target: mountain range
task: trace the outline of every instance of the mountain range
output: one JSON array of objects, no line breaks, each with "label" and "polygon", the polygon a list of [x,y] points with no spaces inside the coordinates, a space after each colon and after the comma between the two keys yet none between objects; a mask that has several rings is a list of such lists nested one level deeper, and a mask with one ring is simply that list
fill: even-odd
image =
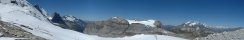
[{"label": "mountain range", "polygon": [[[0,40],[212,40],[210,39],[214,40],[216,39],[211,37],[216,37],[221,38],[222,35],[218,35],[218,34],[222,34],[227,37],[230,36],[235,35],[239,35],[237,39],[236,37],[235,40],[243,40],[244,37],[240,34],[243,34],[243,28],[241,27],[236,27],[232,28],[224,27],[209,26],[205,24],[195,21],[190,21],[183,23],[180,25],[164,25],[161,21],[155,20],[132,20],[120,17],[113,17],[106,19],[108,20],[94,21],[85,21],[81,19],[79,19],[74,16],[70,15],[62,16],[57,12],[53,13],[55,15],[51,16],[46,14],[48,14],[44,9],[37,5],[33,5],[31,4],[26,0],[0,0]],[[224,40],[230,40],[234,38],[232,38],[227,38]],[[237,34],[234,33],[236,32]]]}]

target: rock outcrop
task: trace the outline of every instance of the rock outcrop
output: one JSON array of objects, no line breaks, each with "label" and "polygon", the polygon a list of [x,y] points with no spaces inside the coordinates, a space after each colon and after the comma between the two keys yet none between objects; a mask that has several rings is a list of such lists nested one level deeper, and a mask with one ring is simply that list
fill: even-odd
[{"label": "rock outcrop", "polygon": [[55,12],[53,17],[51,21],[52,22],[54,23],[52,24],[59,26],[63,28],[68,29],[68,27],[60,15],[56,12]]},{"label": "rock outcrop", "polygon": [[194,39],[192,40],[244,40],[244,35],[243,37],[244,33],[244,29],[240,29],[240,30],[228,32],[219,33],[215,33],[207,36],[208,37],[202,37]]},{"label": "rock outcrop", "polygon": [[162,24],[160,21],[156,20],[154,23],[155,26],[159,28],[162,28],[163,25]]},{"label": "rock outcrop", "polygon": [[[102,21],[97,21],[89,23],[87,23],[87,25],[84,31],[84,33],[92,35],[96,35],[106,37],[119,37],[128,36],[132,36],[138,34],[155,34],[160,35],[167,34],[171,33],[169,34],[174,34],[172,33],[167,31],[161,28],[157,27],[148,27],[148,25],[146,25],[139,23],[134,23],[130,24],[127,20],[120,17],[113,17],[108,20]],[[159,26],[162,24],[158,21],[158,22],[154,24],[158,26]]]},{"label": "rock outcrop", "polygon": [[[24,38],[20,40],[47,40],[43,38],[42,37],[36,36],[29,32],[28,32],[21,28],[16,26],[14,26],[19,24],[15,24],[15,25],[10,23],[0,21],[0,35],[1,33],[0,37],[7,37],[20,38]],[[28,28],[28,26],[22,25],[20,26],[23,27]],[[16,40],[17,40],[17,39],[16,38]]]},{"label": "rock outcrop", "polygon": [[88,34],[101,36],[108,37],[114,37],[123,36],[123,35],[126,30],[127,28],[128,30],[129,24],[125,19],[119,18],[111,18],[111,19],[104,21],[98,21],[90,23],[88,23],[84,31],[84,33]]}]

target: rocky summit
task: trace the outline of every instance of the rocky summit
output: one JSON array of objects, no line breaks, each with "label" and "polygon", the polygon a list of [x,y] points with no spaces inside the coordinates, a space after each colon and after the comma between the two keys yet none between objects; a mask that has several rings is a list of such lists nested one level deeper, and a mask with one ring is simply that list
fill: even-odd
[{"label": "rocky summit", "polygon": [[69,29],[80,32],[82,33],[84,29],[86,24],[83,20],[79,19],[78,19],[75,17],[71,15],[64,16],[60,16],[59,14],[55,12],[53,17],[51,18],[51,22],[53,22],[53,24],[61,27],[65,29]]},{"label": "rocky summit", "polygon": [[[129,22],[127,20],[120,17],[113,17],[108,20],[102,21],[98,21],[90,23],[88,23],[84,31],[84,33],[94,35],[96,35],[108,37],[119,37],[128,36],[132,36],[138,34],[156,34],[160,35],[169,33],[169,32],[163,29],[156,27],[149,27],[143,24],[139,23],[135,23],[129,24]],[[156,24],[158,27],[159,25],[157,24],[160,24],[158,21],[157,23],[153,23]]]}]

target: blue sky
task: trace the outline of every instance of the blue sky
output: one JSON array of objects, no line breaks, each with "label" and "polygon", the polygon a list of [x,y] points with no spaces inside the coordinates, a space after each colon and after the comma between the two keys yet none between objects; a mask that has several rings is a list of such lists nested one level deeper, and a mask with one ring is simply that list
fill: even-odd
[{"label": "blue sky", "polygon": [[86,20],[94,20],[92,21],[99,20],[104,20],[109,18],[115,16],[123,17],[129,19],[137,19],[141,20],[154,19],[159,20],[165,24],[172,25],[178,25],[190,20],[194,20],[206,23],[209,25],[213,25],[236,26],[244,26],[244,1],[240,0],[28,0],[33,4],[37,4],[39,5],[48,11],[49,14],[56,12],[60,13],[62,15],[73,15],[81,19]]}]

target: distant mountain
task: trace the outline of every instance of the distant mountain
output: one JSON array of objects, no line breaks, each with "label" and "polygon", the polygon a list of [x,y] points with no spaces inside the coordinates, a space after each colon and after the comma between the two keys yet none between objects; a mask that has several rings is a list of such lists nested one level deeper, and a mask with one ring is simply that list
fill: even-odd
[{"label": "distant mountain", "polygon": [[64,21],[62,17],[61,17],[59,13],[55,12],[53,18],[52,16],[51,22],[55,25],[59,26],[63,28],[68,29],[67,25]]},{"label": "distant mountain", "polygon": [[161,28],[166,30],[170,31],[174,30],[172,29],[178,26],[172,25],[164,25],[162,26],[161,27]]},{"label": "distant mountain", "polygon": [[192,39],[193,38],[200,37],[204,37],[212,33],[213,32],[209,32],[208,29],[205,24],[200,23],[195,21],[189,21],[185,23],[184,22],[181,26],[180,24],[179,26],[172,29],[172,32],[174,32],[178,34],[181,34],[183,37]]},{"label": "distant mountain", "polygon": [[160,35],[165,34],[174,34],[170,32],[163,29],[156,27],[160,24],[156,25],[155,26],[156,21],[152,20],[146,21],[141,21],[129,20],[129,21],[123,18],[119,17],[113,17],[109,19],[104,21],[97,21],[92,23],[88,23],[87,27],[85,29],[84,33],[93,35],[97,35],[107,37],[119,37],[128,36],[132,36],[138,34],[156,34]]},{"label": "distant mountain", "polygon": [[179,34],[183,37],[193,39],[191,38],[201,37],[205,37],[209,35],[210,34],[216,33],[220,33],[226,31],[234,31],[242,28],[235,27],[237,28],[228,28],[224,27],[226,28],[219,27],[219,28],[215,26],[208,26],[205,24],[201,23],[197,21],[190,21],[186,22],[181,25],[175,26],[170,26],[174,28],[169,29],[167,29],[177,34]]},{"label": "distant mountain", "polygon": [[85,27],[86,23],[80,19],[78,19],[75,17],[70,15],[68,16],[63,16],[63,17],[59,15],[59,14],[55,12],[54,15],[55,16],[51,18],[51,22],[53,22],[53,24],[61,27],[65,29],[69,29],[80,32],[83,32]]},{"label": "distant mountain", "polygon": [[219,27],[221,26],[210,26],[208,27],[210,31],[211,30],[213,32],[218,33],[231,31],[235,31],[240,29],[244,29],[241,27],[230,27],[226,26],[228,27],[223,26]]},{"label": "distant mountain", "polygon": [[79,32],[83,32],[86,25],[86,24],[83,20],[79,19],[78,19],[75,17],[71,15],[67,15],[69,16],[63,16],[62,18],[66,24],[69,28],[68,29],[74,30]]},{"label": "distant mountain", "polygon": [[219,33],[215,33],[207,36],[208,37],[203,37],[192,39],[195,40],[243,40],[244,38],[243,39],[244,35],[243,37],[244,33],[244,29],[238,29],[240,30],[226,32]]}]

